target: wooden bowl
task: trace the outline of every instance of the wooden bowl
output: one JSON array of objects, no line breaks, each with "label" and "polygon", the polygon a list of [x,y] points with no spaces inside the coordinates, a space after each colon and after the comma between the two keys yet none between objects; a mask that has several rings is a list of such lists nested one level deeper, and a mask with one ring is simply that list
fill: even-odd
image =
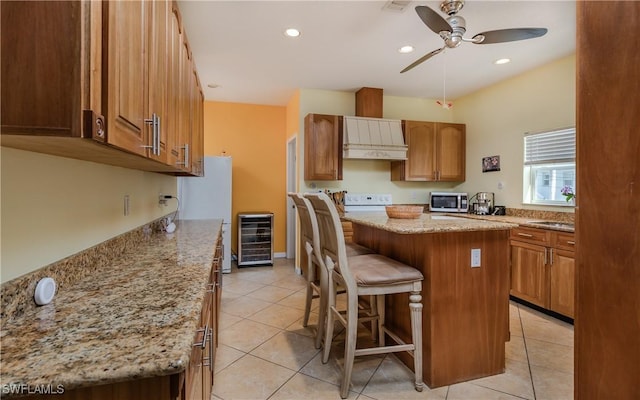
[{"label": "wooden bowl", "polygon": [[424,208],[423,206],[405,205],[403,206],[385,206],[386,213],[389,218],[408,219],[418,219],[423,212]]}]

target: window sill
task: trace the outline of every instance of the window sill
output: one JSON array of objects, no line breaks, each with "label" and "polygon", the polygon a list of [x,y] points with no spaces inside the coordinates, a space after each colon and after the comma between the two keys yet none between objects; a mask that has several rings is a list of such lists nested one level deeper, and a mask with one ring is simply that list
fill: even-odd
[{"label": "window sill", "polygon": [[569,202],[522,202],[523,205],[534,206],[545,206],[564,207],[570,207],[574,208],[575,206],[574,200]]}]

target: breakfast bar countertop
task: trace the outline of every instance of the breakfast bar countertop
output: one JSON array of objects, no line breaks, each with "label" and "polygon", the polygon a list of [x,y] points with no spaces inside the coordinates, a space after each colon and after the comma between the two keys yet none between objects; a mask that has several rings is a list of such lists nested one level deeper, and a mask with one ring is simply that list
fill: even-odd
[{"label": "breakfast bar countertop", "polygon": [[421,214],[418,218],[412,219],[402,219],[390,218],[383,212],[359,212],[357,213],[346,213],[342,218],[348,221],[396,233],[403,234],[439,233],[448,232],[474,231],[497,230],[505,230],[517,227],[516,223],[501,221],[491,221],[447,215],[428,213]]},{"label": "breakfast bar countertop", "polygon": [[0,375],[0,385],[42,385],[63,386],[65,391],[74,388],[179,373],[187,367],[213,261],[216,241],[221,229],[221,220],[200,220],[196,221],[178,221],[178,228],[174,234],[148,233],[140,245],[109,260],[109,267],[65,287],[60,287],[53,301],[48,305],[30,308],[19,316],[2,318],[0,332],[2,368]]}]

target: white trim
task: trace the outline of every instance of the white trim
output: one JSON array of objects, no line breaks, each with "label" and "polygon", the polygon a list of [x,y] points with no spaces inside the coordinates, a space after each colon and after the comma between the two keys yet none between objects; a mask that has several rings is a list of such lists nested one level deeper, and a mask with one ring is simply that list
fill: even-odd
[{"label": "white trim", "polygon": [[274,258],[287,258],[287,256],[286,252],[276,252],[278,253],[274,253]]},{"label": "white trim", "polygon": [[[297,223],[296,212],[293,202],[285,192],[286,204],[286,258],[290,258],[294,259],[294,265],[297,273],[301,273],[300,269],[295,262],[296,254],[297,230]],[[298,141],[297,134],[295,134],[287,141],[286,154],[286,186],[287,192],[297,192],[297,147]]]}]

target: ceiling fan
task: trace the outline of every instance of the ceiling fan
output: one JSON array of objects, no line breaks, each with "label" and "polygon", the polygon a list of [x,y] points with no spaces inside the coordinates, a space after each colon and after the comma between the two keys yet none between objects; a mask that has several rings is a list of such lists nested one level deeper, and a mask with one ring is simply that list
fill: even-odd
[{"label": "ceiling fan", "polygon": [[401,73],[408,71],[432,57],[442,52],[447,48],[454,48],[459,46],[463,42],[470,42],[476,44],[489,44],[523,40],[544,36],[547,32],[547,28],[515,28],[489,31],[476,34],[471,39],[463,37],[466,31],[466,20],[456,14],[464,7],[465,0],[444,0],[440,6],[440,10],[450,16],[445,19],[435,11],[426,6],[417,6],[415,9],[418,15],[428,28],[440,36],[444,41],[444,46],[428,53],[401,71]]}]

